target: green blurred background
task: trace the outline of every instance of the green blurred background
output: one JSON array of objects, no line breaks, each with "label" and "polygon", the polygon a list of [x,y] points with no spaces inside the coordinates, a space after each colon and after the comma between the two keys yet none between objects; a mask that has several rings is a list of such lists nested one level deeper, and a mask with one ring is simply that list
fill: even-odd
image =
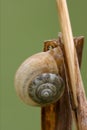
[{"label": "green blurred background", "polygon": [[[17,69],[22,62],[28,57],[32,55],[41,51],[42,51],[43,45],[43,41],[48,39],[57,38],[58,33],[60,30],[59,26],[58,19],[56,4],[55,0],[35,0],[37,1],[29,0],[0,0],[0,76],[0,126],[0,130],[40,130],[40,108],[28,106],[21,102],[17,96],[16,95],[14,87],[14,76]],[[76,1],[76,0],[70,1],[72,0],[67,0],[69,9],[70,15],[73,31],[74,36],[84,35],[85,37],[85,41],[83,57],[83,61],[81,70],[84,83],[85,87],[87,93],[86,83],[87,79],[87,27],[87,14],[86,16],[87,8],[87,0]]]}]

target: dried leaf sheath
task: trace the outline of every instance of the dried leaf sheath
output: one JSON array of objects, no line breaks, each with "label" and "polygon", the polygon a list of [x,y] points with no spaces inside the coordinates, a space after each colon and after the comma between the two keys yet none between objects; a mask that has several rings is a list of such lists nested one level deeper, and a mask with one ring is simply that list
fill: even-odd
[{"label": "dried leaf sheath", "polygon": [[[71,118],[72,117],[71,115],[71,111],[70,98],[69,96],[67,83],[66,83],[66,87],[63,97],[56,103],[50,105],[46,107],[43,107],[41,111],[41,122],[42,130],[71,130],[71,120],[72,122]],[[85,38],[81,37],[77,37],[79,38],[74,38],[74,40],[76,48],[78,54],[79,64],[81,65],[82,52],[83,44],[83,39]],[[51,44],[54,47],[60,46],[61,48],[62,39],[61,35],[59,38],[54,40],[50,40],[46,42],[45,43],[44,51],[48,51],[47,50]],[[63,71],[61,74],[63,78],[65,78],[64,73]],[[66,81],[66,79],[64,80]]]},{"label": "dried leaf sheath", "polygon": [[75,114],[77,114],[74,116],[78,117],[75,119],[77,119],[79,130],[87,130],[87,101],[85,92],[84,87],[81,76],[80,71],[78,64],[77,55],[76,57],[76,62],[75,60],[76,65],[76,69],[77,79],[77,90],[76,88],[77,92],[76,90],[77,93],[78,107],[76,110]]}]

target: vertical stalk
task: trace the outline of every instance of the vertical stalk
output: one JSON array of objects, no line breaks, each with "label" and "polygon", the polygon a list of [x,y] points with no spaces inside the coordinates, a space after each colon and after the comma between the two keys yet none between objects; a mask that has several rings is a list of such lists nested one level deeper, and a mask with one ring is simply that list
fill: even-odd
[{"label": "vertical stalk", "polygon": [[68,12],[66,0],[56,0],[57,2],[58,11],[60,24],[61,26],[61,30],[63,35],[64,49],[65,64],[66,74],[67,72],[66,77],[68,77],[68,81],[69,87],[71,98],[71,102],[74,113],[75,120],[76,124],[78,130],[87,130],[87,104],[84,88],[81,76],[79,67],[78,62],[77,56],[73,41],[72,31],[69,17],[69,13]]},{"label": "vertical stalk", "polygon": [[[61,73],[61,75],[65,81],[65,91],[63,97],[57,102],[53,104],[48,105],[50,106],[42,107],[41,110],[41,124],[42,130],[71,130],[72,128],[72,118],[71,109],[70,100],[67,83],[64,75],[65,71],[63,70]],[[79,63],[79,67],[81,64],[82,55],[83,45],[83,39],[85,38],[81,37],[76,37],[78,38],[74,38],[75,45],[77,53]],[[51,45],[55,47],[60,46],[61,49],[61,45],[62,37],[58,38],[60,39],[47,41],[44,47],[44,51],[47,51],[47,47],[48,49],[50,45],[51,47]]]},{"label": "vertical stalk", "polygon": [[75,63],[74,52],[75,54],[74,50],[75,52],[74,45],[72,31],[70,21],[68,10],[66,0],[56,0],[57,2],[58,11],[60,24],[61,25],[61,29],[63,37],[64,47],[65,51],[65,55],[67,63],[69,74],[70,82],[70,86],[69,84],[70,89],[72,96],[71,94],[72,98],[73,106],[75,108],[78,106],[76,94],[76,82],[75,67]]}]

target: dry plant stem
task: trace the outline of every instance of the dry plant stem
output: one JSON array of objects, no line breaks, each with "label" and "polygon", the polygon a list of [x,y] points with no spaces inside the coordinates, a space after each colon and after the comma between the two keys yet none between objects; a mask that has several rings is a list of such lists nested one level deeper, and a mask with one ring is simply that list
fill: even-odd
[{"label": "dry plant stem", "polygon": [[52,104],[46,107],[43,107],[41,111],[41,124],[42,130],[58,130],[56,129],[58,117],[56,116],[58,115],[57,112],[57,103],[53,103],[55,104]]},{"label": "dry plant stem", "polygon": [[[77,129],[80,130],[87,130],[87,102],[85,93],[83,84],[81,76],[79,67],[78,62],[77,55],[75,51],[75,64],[76,70],[75,70],[77,75],[76,84],[77,82],[76,87],[77,85],[76,91],[77,95],[78,107],[75,109],[73,109],[73,113],[76,123]],[[68,77],[68,81],[69,79],[68,75],[66,75],[66,76]],[[66,68],[67,74],[68,72]]]},{"label": "dry plant stem", "polygon": [[72,33],[71,26],[69,18],[68,10],[67,7],[66,0],[56,0],[57,2],[58,11],[59,17],[61,28],[62,33],[63,37],[64,46],[66,55],[67,63],[69,69],[70,85],[69,85],[72,96],[73,107],[76,108],[78,106],[76,94],[76,80],[75,69],[75,65],[74,50],[74,46]]},{"label": "dry plant stem", "polygon": [[[66,3],[66,0],[57,0],[57,2],[59,13],[59,17],[61,25],[62,33],[63,33],[64,47],[65,52],[64,54],[65,58],[65,62],[67,69],[66,67],[67,73],[66,77],[67,76],[69,80],[69,86],[71,86],[71,87],[70,91],[71,89],[70,95],[71,93],[71,98],[75,99],[73,100],[71,100],[72,106],[75,105],[76,108],[74,108],[74,113],[76,124],[78,130],[87,130],[87,104],[84,88],[80,72],[77,58],[77,55],[75,51],[73,42],[72,33],[71,27],[69,19],[68,11]],[[77,93],[77,98],[76,96]]]},{"label": "dry plant stem", "polygon": [[[63,72],[61,74],[65,81],[65,86],[66,88],[64,94],[61,99],[57,102],[46,107],[43,107],[41,110],[41,122],[42,130],[71,130],[72,128],[72,117],[71,110],[70,99],[68,89],[68,85],[66,81],[66,79],[64,75],[64,69]],[[85,38],[81,37],[77,37],[79,38],[74,38],[75,46],[77,51],[79,63],[80,66],[81,64],[82,53],[83,45],[83,39]],[[47,51],[47,48],[49,48],[49,46],[53,46],[54,48],[58,46],[61,46],[63,39],[62,41],[62,37],[58,37],[60,38],[54,40],[50,40],[45,42],[44,51]]]},{"label": "dry plant stem", "polygon": [[81,76],[79,67],[76,53],[75,52],[76,60],[75,59],[76,66],[77,80],[77,94],[78,104],[78,108],[76,109],[76,113],[74,114],[78,114],[74,116],[77,116],[77,119],[79,130],[87,130],[87,102],[85,93],[83,84]]},{"label": "dry plant stem", "polygon": [[87,103],[84,89],[82,81],[80,72],[77,58],[77,55],[75,51],[73,42],[72,33],[69,17],[66,1],[67,0],[57,0],[58,9],[59,13],[60,25],[61,23],[61,29],[63,34],[64,48],[64,52],[66,68],[67,75],[66,76],[68,77],[68,81],[70,89],[71,99],[74,99],[70,101],[72,102],[71,103],[73,108],[75,120],[76,122],[76,126],[78,130],[87,130]]},{"label": "dry plant stem", "polygon": [[[65,82],[65,91],[61,99],[57,102],[48,106],[42,108],[42,130],[65,130],[63,129],[67,130],[71,130],[72,115],[71,112],[70,100],[69,99],[68,90],[66,80],[64,72],[64,62],[61,67],[58,63],[57,66],[58,64],[59,73],[64,80]],[[56,44],[58,46],[59,44],[57,43],[59,43],[58,40],[53,40],[55,41],[48,41],[45,46],[44,51],[48,51],[47,50],[48,47],[49,49],[49,46],[53,46],[53,44],[56,48]],[[50,45],[47,47],[46,46],[48,44]],[[59,53],[58,55],[60,56],[61,54]],[[63,57],[60,58],[63,59]],[[61,50],[61,48],[59,45],[60,48]]]},{"label": "dry plant stem", "polygon": [[[73,106],[74,115],[76,123],[76,126],[78,130],[87,130],[87,103],[84,89],[82,81],[80,72],[77,58],[77,55],[75,51],[72,35],[72,33],[69,17],[66,1],[67,0],[57,0],[57,3],[59,16],[61,27],[61,28],[63,35],[64,48],[65,64],[67,68],[66,67],[67,73],[67,75],[66,75],[68,78],[69,87],[71,87],[70,90],[71,98],[74,100],[71,100],[72,108]],[[76,95],[77,93],[77,97]]]}]

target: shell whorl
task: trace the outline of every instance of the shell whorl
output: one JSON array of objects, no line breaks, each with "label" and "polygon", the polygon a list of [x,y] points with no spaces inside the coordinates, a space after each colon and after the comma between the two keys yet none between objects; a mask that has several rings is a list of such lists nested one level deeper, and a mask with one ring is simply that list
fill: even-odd
[{"label": "shell whorl", "polygon": [[50,73],[44,73],[40,75],[35,78],[30,84],[28,89],[28,93],[29,95],[32,99],[33,100],[39,104],[41,105],[45,105],[56,101],[60,98],[64,91],[64,83],[61,77],[58,75]]}]

